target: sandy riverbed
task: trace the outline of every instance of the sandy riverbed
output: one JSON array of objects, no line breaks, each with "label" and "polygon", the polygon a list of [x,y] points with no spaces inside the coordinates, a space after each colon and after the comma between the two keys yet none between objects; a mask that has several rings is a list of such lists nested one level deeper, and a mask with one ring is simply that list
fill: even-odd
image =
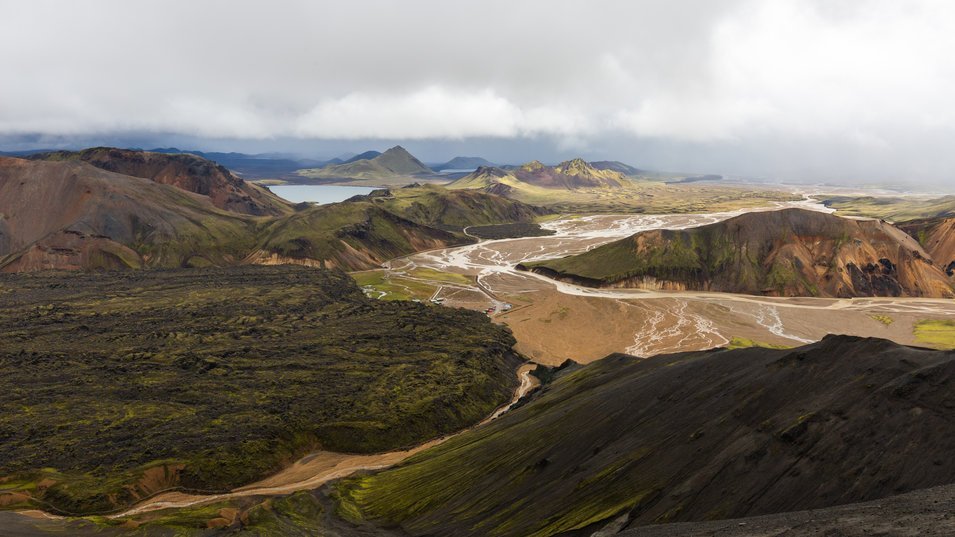
[{"label": "sandy riverbed", "polygon": [[[421,267],[462,274],[474,279],[475,285],[447,287],[436,294],[446,305],[481,310],[495,307],[494,320],[510,326],[518,341],[517,349],[539,363],[557,364],[568,358],[585,363],[618,351],[644,356],[670,352],[707,349],[728,344],[735,337],[771,344],[793,346],[815,341],[830,333],[837,333],[888,338],[904,344],[916,344],[912,326],[922,319],[951,318],[955,313],[955,302],[936,299],[883,299],[775,298],[719,293],[642,291],[625,289],[590,289],[515,270],[518,263],[575,254],[643,230],[664,228],[677,229],[713,223],[740,214],[736,211],[698,215],[604,215],[559,219],[544,225],[557,233],[553,236],[486,241],[473,245],[421,253],[390,262],[387,269],[399,274]],[[767,207],[771,209],[794,206],[829,212],[827,208],[808,200]],[[513,307],[505,312],[504,303]]]}]

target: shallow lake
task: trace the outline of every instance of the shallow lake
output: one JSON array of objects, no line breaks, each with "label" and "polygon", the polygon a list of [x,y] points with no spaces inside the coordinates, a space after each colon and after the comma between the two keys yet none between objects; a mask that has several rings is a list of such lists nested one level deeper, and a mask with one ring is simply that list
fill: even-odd
[{"label": "shallow lake", "polygon": [[275,185],[268,187],[273,193],[293,203],[308,202],[313,202],[321,204],[333,203],[343,201],[355,195],[365,195],[376,189],[371,187],[365,187],[330,185]]}]

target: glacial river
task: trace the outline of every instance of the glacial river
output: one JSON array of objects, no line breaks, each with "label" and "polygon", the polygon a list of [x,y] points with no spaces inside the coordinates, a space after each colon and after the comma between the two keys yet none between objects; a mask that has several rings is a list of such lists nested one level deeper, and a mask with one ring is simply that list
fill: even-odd
[{"label": "glacial river", "polygon": [[[440,287],[434,298],[442,298],[445,305],[481,309],[494,308],[493,319],[510,326],[518,340],[518,349],[536,361],[553,364],[568,358],[584,362],[602,357],[614,351],[642,356],[723,346],[738,338],[789,347],[816,341],[830,332],[881,337],[914,344],[913,324],[927,318],[951,318],[955,313],[955,301],[940,299],[891,298],[878,299],[778,298],[721,293],[652,291],[629,289],[596,289],[583,287],[516,270],[516,264],[579,253],[641,231],[656,229],[680,229],[718,222],[743,213],[738,211],[697,215],[602,215],[560,219],[542,225],[556,232],[553,236],[485,241],[461,247],[424,252],[386,263],[389,273],[407,278],[415,268],[426,268],[472,276],[474,285],[431,281]],[[808,198],[804,201],[778,204],[764,210],[797,207],[825,212],[833,211]]]}]

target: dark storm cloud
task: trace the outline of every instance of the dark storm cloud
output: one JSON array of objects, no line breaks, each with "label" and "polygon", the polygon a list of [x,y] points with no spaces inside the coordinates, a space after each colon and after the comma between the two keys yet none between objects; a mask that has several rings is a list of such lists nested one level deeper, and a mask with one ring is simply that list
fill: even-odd
[{"label": "dark storm cloud", "polygon": [[8,138],[22,135],[92,139],[139,133],[203,140],[228,140],[271,148],[277,141],[324,140],[331,146],[343,141],[414,140],[426,152],[476,141],[493,148],[497,139],[510,143],[511,152],[547,147],[553,157],[579,153],[641,160],[637,164],[711,168],[740,173],[853,177],[928,177],[944,181],[955,164],[950,147],[955,138],[955,65],[949,52],[955,49],[955,7],[943,1],[706,0],[657,2],[465,1],[365,1],[333,2],[149,1],[23,2],[0,0],[0,45],[5,53],[5,75],[0,78],[0,133]]}]

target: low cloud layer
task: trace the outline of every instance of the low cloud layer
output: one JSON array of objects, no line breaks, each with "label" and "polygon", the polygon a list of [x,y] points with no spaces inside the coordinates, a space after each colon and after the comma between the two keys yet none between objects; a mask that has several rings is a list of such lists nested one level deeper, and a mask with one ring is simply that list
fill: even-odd
[{"label": "low cloud layer", "polygon": [[0,78],[0,136],[84,137],[138,133],[237,141],[312,140],[406,140],[448,145],[471,139],[501,139],[536,149],[546,139],[554,154],[592,154],[666,165],[791,177],[949,181],[955,168],[955,109],[950,102],[955,92],[955,4],[944,1],[753,0],[648,2],[466,1],[243,2],[239,1],[107,1],[69,2],[0,0],[0,45],[6,53],[6,76]]}]

